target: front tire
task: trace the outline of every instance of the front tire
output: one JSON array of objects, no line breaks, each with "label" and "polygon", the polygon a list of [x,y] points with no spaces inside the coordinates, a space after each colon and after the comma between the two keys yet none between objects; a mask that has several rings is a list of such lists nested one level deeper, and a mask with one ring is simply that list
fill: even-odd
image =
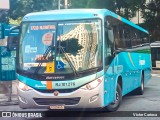
[{"label": "front tire", "polygon": [[117,110],[119,107],[121,103],[122,99],[122,92],[121,88],[119,84],[117,84],[116,93],[116,100],[115,100],[107,106],[106,105],[105,110],[112,112]]}]

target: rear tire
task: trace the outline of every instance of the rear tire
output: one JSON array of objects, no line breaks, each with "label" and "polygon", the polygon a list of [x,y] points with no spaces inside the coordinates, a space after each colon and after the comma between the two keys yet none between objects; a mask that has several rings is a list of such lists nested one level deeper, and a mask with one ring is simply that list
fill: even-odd
[{"label": "rear tire", "polygon": [[143,95],[144,91],[144,76],[142,74],[141,79],[141,86],[137,88],[136,93],[139,95]]},{"label": "rear tire", "polygon": [[119,84],[117,84],[116,95],[116,100],[111,103],[107,106],[105,108],[106,111],[110,111],[111,112],[116,111],[119,107],[121,103],[122,99],[122,92],[121,88]]}]

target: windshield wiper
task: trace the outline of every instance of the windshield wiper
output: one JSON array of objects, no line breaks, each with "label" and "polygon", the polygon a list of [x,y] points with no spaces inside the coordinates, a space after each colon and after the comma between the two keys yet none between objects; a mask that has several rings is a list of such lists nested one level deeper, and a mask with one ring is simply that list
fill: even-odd
[{"label": "windshield wiper", "polygon": [[[46,58],[50,56],[47,56],[52,53],[50,53],[53,47],[54,46],[48,46],[45,52],[42,56],[44,60],[40,60],[40,61],[37,67],[34,72],[34,73],[38,73],[38,71],[39,71],[41,67],[43,62],[47,60]],[[52,55],[51,54],[51,56],[52,56]]]},{"label": "windshield wiper", "polygon": [[67,55],[66,54],[66,53],[63,47],[59,44],[59,46],[58,46],[60,50],[64,55],[71,68],[72,68],[76,77],[80,76],[79,75],[76,70],[74,66]]}]

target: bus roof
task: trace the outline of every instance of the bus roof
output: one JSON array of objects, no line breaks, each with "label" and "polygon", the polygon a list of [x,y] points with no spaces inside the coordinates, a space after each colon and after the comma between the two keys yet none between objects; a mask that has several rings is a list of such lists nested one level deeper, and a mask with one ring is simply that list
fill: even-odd
[{"label": "bus roof", "polygon": [[160,47],[160,41],[156,41],[152,43],[149,45],[152,47]]},{"label": "bus roof", "polygon": [[148,34],[148,31],[140,27],[141,26],[136,25],[128,20],[106,9],[63,9],[59,10],[55,10],[47,11],[40,12],[30,13],[25,16],[24,17],[22,21],[49,21],[70,20],[84,19],[95,18],[103,18],[105,16],[109,15],[114,17],[140,30]]}]

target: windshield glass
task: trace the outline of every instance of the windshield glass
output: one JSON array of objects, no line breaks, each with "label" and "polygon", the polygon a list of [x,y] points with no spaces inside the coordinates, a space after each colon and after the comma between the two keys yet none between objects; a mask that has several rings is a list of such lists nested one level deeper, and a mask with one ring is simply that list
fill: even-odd
[{"label": "windshield glass", "polygon": [[[53,62],[54,60],[55,50],[49,50],[50,47],[53,46],[56,33],[56,25],[55,23],[41,22],[35,22],[33,23],[24,23],[22,26],[22,32],[20,40],[19,61],[19,67],[24,70],[26,70],[30,72],[34,72],[36,67],[40,66],[43,67],[45,67],[47,62]],[[44,53],[49,52],[46,54]],[[41,65],[40,64],[41,62]]]},{"label": "windshield glass", "polygon": [[89,20],[61,22],[58,23],[54,22],[42,22],[22,23],[22,32],[20,40],[18,69],[26,71],[31,73],[42,74],[67,74],[72,73],[77,74],[86,70],[99,67],[102,65],[102,49],[101,26],[101,20]]}]

